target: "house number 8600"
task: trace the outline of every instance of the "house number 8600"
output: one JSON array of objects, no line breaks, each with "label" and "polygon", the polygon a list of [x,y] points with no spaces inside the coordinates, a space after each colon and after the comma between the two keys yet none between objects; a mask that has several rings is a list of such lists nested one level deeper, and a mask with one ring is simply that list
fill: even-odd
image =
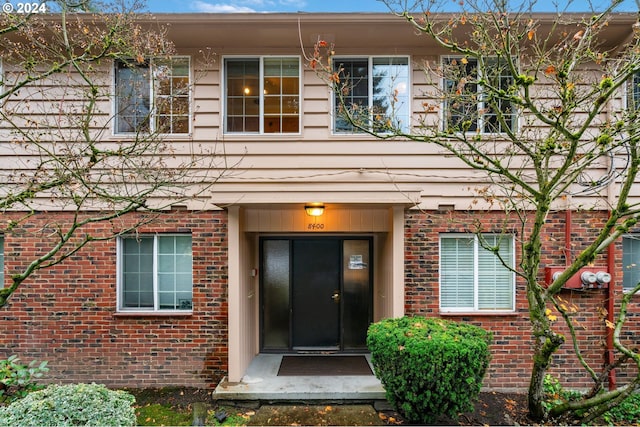
[{"label": "house number 8600", "polygon": [[324,229],[324,224],[320,223],[310,223],[312,224],[308,224],[308,230],[320,230]]}]

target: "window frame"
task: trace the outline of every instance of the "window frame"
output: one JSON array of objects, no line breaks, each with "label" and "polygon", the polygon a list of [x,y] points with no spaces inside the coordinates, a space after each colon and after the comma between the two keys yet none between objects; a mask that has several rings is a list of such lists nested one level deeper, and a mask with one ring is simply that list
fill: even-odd
[{"label": "window frame", "polygon": [[[302,94],[303,84],[303,73],[302,60],[300,55],[225,55],[222,59],[221,75],[222,91],[221,113],[223,134],[229,136],[246,136],[250,135],[271,136],[294,136],[302,134],[302,122],[303,98]],[[297,78],[298,78],[297,98],[298,102],[297,116],[298,122],[298,130],[295,132],[282,132],[282,127],[280,132],[265,132],[265,116],[270,115],[265,113],[265,60],[270,59],[296,59],[298,70]],[[257,131],[229,131],[228,118],[229,109],[228,105],[229,89],[227,67],[227,61],[242,61],[258,61],[259,71],[258,82],[259,90],[258,119],[259,125]],[[280,118],[285,116],[284,112],[280,111]],[[280,96],[284,96],[281,90]]]},{"label": "window frame", "polygon": [[[472,82],[476,87],[475,94],[478,98],[475,102],[475,116],[472,122],[472,128],[466,131],[467,134],[494,135],[503,135],[508,132],[501,127],[497,132],[490,129],[486,129],[487,124],[486,117],[493,116],[497,116],[497,113],[482,113],[484,106],[482,86],[477,82]],[[441,81],[441,89],[444,96],[441,107],[441,115],[442,131],[446,131],[454,126],[450,126],[449,107],[450,102],[449,95],[450,87],[454,87],[460,84],[456,81],[452,80],[443,75]],[[469,58],[462,55],[442,55],[440,58],[440,65],[444,71],[450,61],[466,59],[468,61],[473,61],[478,62],[478,58]],[[519,126],[519,116],[517,113],[517,106],[510,102],[511,108],[511,123],[510,132],[516,132]],[[503,78],[510,79],[513,84],[513,76],[501,74],[498,78],[501,83]],[[489,56],[483,60],[496,60],[501,58],[498,56]],[[476,81],[482,80],[482,76],[476,76]]]},{"label": "window frame", "polygon": [[[116,240],[116,266],[117,278],[116,282],[117,296],[117,303],[116,312],[121,313],[130,313],[151,314],[164,313],[189,314],[193,312],[193,291],[194,287],[193,272],[193,238],[191,233],[146,233],[138,235],[129,235],[119,236]],[[159,239],[163,237],[189,237],[191,241],[191,303],[189,309],[166,309],[160,308],[159,297],[159,282],[158,275],[160,267],[158,259],[159,255],[158,249],[159,245]],[[124,241],[128,239],[150,238],[153,237],[152,272],[153,276],[152,281],[153,303],[153,307],[124,307]]]},{"label": "window frame", "polygon": [[[113,90],[112,114],[113,120],[112,135],[117,136],[129,136],[139,134],[149,134],[156,133],[173,137],[189,137],[192,133],[193,112],[192,101],[192,87],[193,77],[191,55],[174,55],[168,58],[158,58],[160,57],[147,58],[142,64],[146,63],[149,76],[147,83],[149,88],[149,111],[146,117],[147,124],[144,129],[129,131],[118,131],[120,113],[118,109],[119,98],[118,93],[118,65],[127,63],[117,59],[113,61],[112,70],[113,76],[112,80]],[[188,68],[187,76],[188,80],[186,88],[187,108],[186,116],[187,118],[187,132],[159,132],[157,123],[160,116],[168,116],[161,113],[157,110],[159,105],[159,101],[165,95],[158,94],[159,80],[156,76],[156,68],[166,62],[174,62],[175,61],[186,60],[186,64]],[[131,67],[138,67],[142,65],[131,58]],[[173,116],[173,112],[170,112],[169,117]]]},{"label": "window frame", "polygon": [[[516,309],[516,276],[514,271],[509,271],[504,265],[505,274],[509,273],[510,279],[511,297],[510,308],[480,308],[479,299],[480,301],[479,281],[480,277],[479,264],[479,251],[484,250],[477,235],[472,233],[440,233],[439,238],[439,266],[439,276],[438,280],[439,288],[439,309],[441,313],[457,314],[462,313],[492,314],[509,313],[514,313]],[[472,268],[473,272],[473,306],[449,307],[443,307],[443,239],[473,239],[473,264]],[[516,261],[515,252],[515,236],[511,234],[489,233],[482,233],[483,238],[492,237],[500,240],[509,238],[510,247],[509,261],[513,267]],[[501,263],[498,258],[496,263]]]},{"label": "window frame", "polygon": [[[405,59],[407,64],[397,64],[406,67],[406,88],[407,92],[406,99],[406,116],[401,117],[399,122],[403,123],[403,132],[410,132],[412,112],[412,83],[411,79],[412,75],[411,59],[411,55],[341,55],[332,57],[332,62],[336,68],[343,62],[353,62],[367,59],[367,105],[368,111],[373,112],[374,106],[374,85],[370,82],[374,81],[373,69],[375,59],[381,59],[390,60]],[[333,135],[361,135],[365,133],[352,128],[343,130],[337,128],[337,121],[339,117],[337,110],[338,108],[337,97],[332,90],[331,111],[331,131]],[[372,127],[371,131],[376,131]]]},{"label": "window frame", "polygon": [[[622,255],[621,259],[622,265],[622,274],[621,283],[623,291],[627,293],[631,291],[640,280],[640,233],[630,233],[622,236]],[[624,274],[627,270],[627,265],[625,251],[625,241],[629,241],[636,242],[637,248],[633,248],[637,251],[632,251],[632,255],[634,253],[638,255],[636,258],[637,262],[633,262],[631,265],[636,267],[634,268],[639,271],[634,275],[638,280],[635,284],[629,285],[628,281],[629,282],[633,283],[631,279],[631,275]]]},{"label": "window frame", "polygon": [[632,112],[636,112],[640,110],[640,71],[633,73],[633,74],[625,86],[626,91],[624,103],[626,109]]}]

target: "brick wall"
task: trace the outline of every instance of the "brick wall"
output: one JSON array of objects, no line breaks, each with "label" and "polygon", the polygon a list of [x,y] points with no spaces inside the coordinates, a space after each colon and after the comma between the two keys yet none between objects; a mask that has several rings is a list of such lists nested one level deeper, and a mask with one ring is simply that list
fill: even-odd
[{"label": "brick wall", "polygon": [[[408,315],[439,316],[439,286],[438,265],[439,233],[459,232],[474,232],[480,225],[485,232],[499,232],[503,230],[516,234],[516,264],[521,258],[521,249],[517,237],[527,232],[516,217],[505,219],[504,212],[473,212],[435,211],[429,212],[407,211],[405,225],[405,307]],[[445,314],[441,316],[460,321],[470,322],[493,332],[492,361],[484,385],[494,389],[527,389],[532,362],[532,339],[528,317],[525,283],[518,279],[516,283],[516,313],[507,315],[457,315]],[[570,304],[575,304],[578,308],[575,318],[578,322],[577,334],[584,357],[597,372],[603,366],[606,349],[606,328],[601,309],[606,307],[607,290],[597,289],[584,291],[563,290],[560,296]],[[572,260],[602,225],[606,219],[606,212],[572,212],[570,251],[565,248],[565,231],[566,217],[564,212],[550,214],[544,237],[542,266],[564,266],[567,255]],[[554,359],[551,372],[560,378],[567,388],[588,388],[592,383],[588,375],[580,368],[578,360],[574,354],[567,330],[561,327],[562,320],[558,319],[556,326],[567,337],[567,341]],[[627,329],[627,339],[637,339],[640,328],[636,314],[639,308],[636,302],[630,309],[630,318]],[[617,278],[621,279],[621,242],[616,243]],[[624,383],[626,366],[617,370],[616,375],[619,384]],[[595,261],[595,265],[607,265],[607,260],[605,254]],[[615,288],[619,294],[622,288],[619,280]]]},{"label": "brick wall", "polygon": [[[95,242],[58,266],[38,273],[25,282],[3,310],[0,359],[16,353],[26,361],[34,359],[49,361],[51,369],[48,380],[58,382],[96,381],[115,387],[149,387],[165,385],[211,387],[227,372],[227,212],[198,212],[177,211],[164,214],[153,223],[140,228],[139,232],[190,232],[193,240],[193,316],[127,316],[116,314],[116,244],[114,240]],[[427,212],[407,211],[405,224],[405,304],[407,314],[439,316],[438,285],[438,234],[448,232],[470,232],[477,223],[488,231],[500,231],[505,227],[518,236],[523,233],[516,218],[505,221],[503,212]],[[524,284],[518,279],[516,286],[516,313],[507,315],[446,315],[452,319],[470,322],[494,332],[493,359],[484,385],[494,389],[525,389],[528,385],[531,363],[531,338]],[[606,328],[600,313],[605,304],[606,290],[562,291],[562,297],[579,307],[579,337],[586,359],[598,370],[604,362]],[[5,271],[8,277],[48,247],[54,221],[67,221],[66,214],[37,214],[25,225],[5,235]],[[565,213],[550,214],[545,241],[543,265],[563,265],[565,261]],[[555,359],[552,372],[559,376],[566,387],[588,387],[590,382],[567,343]],[[572,213],[571,256],[575,256],[606,218],[606,213],[586,213]],[[639,304],[635,301],[629,309],[629,326],[623,335],[624,339],[640,345]],[[96,224],[89,231],[98,237],[117,225]],[[621,279],[621,245],[618,241],[615,257],[617,276]],[[629,374],[621,368],[615,372],[620,385]],[[607,261],[604,256],[597,260],[597,265],[605,265]],[[516,242],[516,258],[520,260],[520,248]],[[130,215],[122,221],[130,222],[135,219]]]},{"label": "brick wall", "polygon": [[[227,371],[227,227],[226,211],[200,212],[173,211],[162,215],[152,223],[139,228],[140,233],[189,232],[193,237],[193,314],[168,316],[125,316],[116,314],[116,241],[112,240],[93,243],[61,264],[38,273],[27,280],[4,308],[0,341],[0,359],[16,353],[24,360],[48,360],[50,369],[48,380],[58,382],[94,381],[115,387],[148,387],[168,385],[202,387],[213,387]],[[5,235],[5,271],[8,277],[50,244],[51,223],[68,221],[67,214],[37,214],[25,225]],[[102,236],[118,224],[94,224],[84,231],[94,236]],[[130,223],[134,218],[129,216],[121,221]]]}]

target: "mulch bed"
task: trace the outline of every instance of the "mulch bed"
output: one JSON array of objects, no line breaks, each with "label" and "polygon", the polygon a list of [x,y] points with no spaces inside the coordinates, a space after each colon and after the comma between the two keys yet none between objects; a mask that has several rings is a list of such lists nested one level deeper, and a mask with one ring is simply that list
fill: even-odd
[{"label": "mulch bed", "polygon": [[[532,424],[527,417],[527,400],[525,394],[517,393],[481,392],[473,412],[461,414],[457,421],[444,417],[438,419],[434,425],[478,425],[482,426],[515,425],[528,425]],[[280,416],[271,418],[278,425],[312,425],[315,418],[319,424],[314,425],[394,425],[405,424],[400,416],[392,411],[380,411],[378,415],[379,423],[371,424],[370,417],[365,420],[339,418],[338,424],[332,423],[331,418],[332,413],[339,414],[344,417],[345,410],[338,408],[328,409],[324,405],[320,408],[322,417],[313,418],[313,414],[303,420],[298,418],[300,413],[311,414],[313,410],[311,406],[300,412],[300,405],[294,407],[287,405],[271,405],[252,411],[252,419],[259,420],[261,425],[269,425],[264,423],[270,417],[263,417],[261,411],[276,411]],[[136,398],[137,405],[143,406],[156,403],[172,407],[181,411],[190,411],[194,402],[202,402],[209,403],[213,406],[210,389],[182,388],[149,388],[147,389],[128,389]],[[250,419],[246,424],[253,425]],[[354,415],[359,412],[353,411]]]}]

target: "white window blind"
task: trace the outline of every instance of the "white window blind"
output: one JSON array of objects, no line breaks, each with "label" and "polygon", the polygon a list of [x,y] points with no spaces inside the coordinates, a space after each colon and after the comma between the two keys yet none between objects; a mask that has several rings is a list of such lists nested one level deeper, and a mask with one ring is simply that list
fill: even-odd
[{"label": "white window blind", "polygon": [[[514,273],[504,266],[500,258],[492,251],[485,249],[476,236],[454,234],[440,236],[440,308],[445,311],[473,311],[480,310],[509,311],[514,309],[515,283]],[[501,235],[483,235],[486,245],[499,247],[498,252],[503,260],[513,266],[514,249],[513,237]]]}]

